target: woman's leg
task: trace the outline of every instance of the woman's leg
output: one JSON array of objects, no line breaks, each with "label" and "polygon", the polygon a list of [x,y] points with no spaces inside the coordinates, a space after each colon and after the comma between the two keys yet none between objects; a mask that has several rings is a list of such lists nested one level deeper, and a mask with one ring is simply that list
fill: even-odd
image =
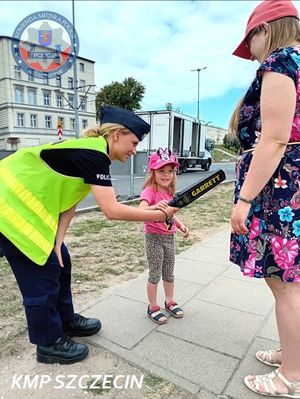
[{"label": "woman's leg", "polygon": [[275,309],[277,324],[282,352],[282,361],[280,369],[283,375],[290,381],[300,381],[300,301],[300,283],[286,283],[274,278],[268,278],[266,280],[275,297],[276,305]]},{"label": "woman's leg", "polygon": [[[276,306],[275,308],[277,324],[279,334],[281,349],[281,361],[280,372],[290,382],[300,381],[300,296],[300,283],[286,283],[274,278],[266,278],[266,282],[274,294]],[[274,380],[274,382],[279,392],[285,393],[288,391],[286,386],[277,376]],[[266,392],[262,382],[259,387],[259,392]],[[249,377],[249,381],[253,381],[255,376]]]},{"label": "woman's leg", "polygon": [[[282,355],[281,350],[275,350],[277,351],[273,351],[271,361],[274,363],[281,364]],[[275,280],[274,278],[265,278],[265,280],[267,284],[271,290],[274,296],[276,302],[276,294],[277,296],[276,290],[277,292],[276,284],[272,285],[274,279]],[[275,308],[275,314],[277,320],[276,310],[276,306]],[[277,325],[278,331],[279,329]]]}]

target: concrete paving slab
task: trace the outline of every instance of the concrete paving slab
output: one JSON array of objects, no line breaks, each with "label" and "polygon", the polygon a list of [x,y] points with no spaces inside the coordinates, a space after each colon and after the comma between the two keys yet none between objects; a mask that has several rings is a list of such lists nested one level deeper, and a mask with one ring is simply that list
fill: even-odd
[{"label": "concrete paving slab", "polygon": [[206,247],[202,247],[201,246],[190,249],[176,256],[177,259],[187,259],[197,261],[203,263],[218,265],[227,267],[232,264],[229,261],[229,251],[227,250],[216,248]]},{"label": "concrete paving slab", "polygon": [[243,381],[244,377],[250,374],[258,375],[261,374],[265,374],[271,372],[275,368],[265,365],[258,361],[255,357],[255,353],[263,348],[271,348],[273,343],[272,341],[265,340],[258,338],[253,342],[245,359],[241,363],[229,384],[228,385],[224,393],[226,395],[233,399],[257,399],[259,396],[250,390],[245,386]]},{"label": "concrete paving slab", "polygon": [[264,316],[261,316],[223,307],[219,305],[213,304],[192,298],[186,305],[184,309],[185,313],[183,320],[177,320],[173,318],[169,320],[163,332],[173,336],[215,351],[241,359],[243,358],[250,342],[254,339],[264,320]]},{"label": "concrete paving slab", "polygon": [[156,364],[161,366],[189,381],[202,387],[207,388],[212,392],[217,394],[221,393],[239,361],[233,358],[202,347],[198,346],[163,333],[163,330],[155,331],[151,333],[131,351],[134,352]]},{"label": "concrete paving slab", "polygon": [[264,348],[267,349],[277,349],[279,346],[279,338],[277,326],[275,314],[275,310],[271,312],[262,328],[258,333],[258,337],[259,337],[277,342],[278,342],[278,343],[277,347],[276,345],[271,348]]},{"label": "concrete paving slab", "polygon": [[201,390],[196,396],[197,399],[219,399],[220,397],[219,395],[211,393],[212,392],[208,392],[204,390]]},{"label": "concrete paving slab", "polygon": [[186,258],[176,258],[175,264],[175,287],[177,283],[176,279],[180,279],[185,281],[192,282],[203,285],[206,285],[214,280],[218,276],[226,270],[226,266],[219,265],[209,264],[203,261],[197,261]]},{"label": "concrete paving slab", "polygon": [[226,277],[236,279],[241,281],[250,282],[256,284],[260,284],[266,286],[266,283],[264,279],[262,277],[261,279],[257,278],[252,278],[244,276],[241,272],[239,266],[232,263],[231,262],[231,267],[227,268],[222,274],[222,277]]},{"label": "concrete paving slab", "polygon": [[154,329],[156,325],[145,317],[145,306],[143,303],[114,295],[109,295],[84,313],[89,317],[95,317],[100,319],[103,325],[103,329],[100,334],[92,335],[92,342],[101,344],[102,337],[107,339],[127,349],[133,348],[137,343]]},{"label": "concrete paving slab", "polygon": [[240,310],[246,312],[266,316],[271,309],[274,303],[274,299],[268,288],[264,286],[250,282],[236,280],[219,276],[201,291],[196,297],[198,299],[204,300],[208,302],[217,304],[234,309]]},{"label": "concrete paving slab", "polygon": [[[228,261],[230,232],[227,230],[176,256],[175,278],[176,300],[184,306],[185,317],[179,320],[169,317],[167,325],[157,326],[145,316],[147,300],[146,293],[147,271],[135,279],[107,291],[107,294],[85,309],[84,315],[101,318],[104,327],[100,333],[86,339],[90,344],[102,347],[121,357],[126,361],[148,372],[172,382],[198,399],[254,399],[258,397],[243,385],[243,377],[250,373],[268,373],[271,368],[257,361],[254,357],[256,350],[278,348],[279,344],[275,319],[273,310],[274,302],[273,296],[263,280],[251,279],[242,276],[238,267]],[[160,283],[159,292],[159,303],[163,303],[163,289]]]},{"label": "concrete paving slab", "polygon": [[218,234],[207,240],[201,241],[202,242],[198,244],[198,247],[207,247],[220,249],[224,250],[228,252],[229,251],[230,239],[230,232],[229,230]]},{"label": "concrete paving slab", "polygon": [[[146,318],[146,306],[148,303],[147,295],[146,291],[147,275],[143,273],[143,279],[136,279],[125,283],[118,287],[118,288],[115,292],[116,295],[141,302],[145,304],[144,313]],[[204,285],[197,284],[189,281],[185,281],[178,278],[176,278],[175,283],[175,295],[174,297],[179,304],[183,305],[190,299],[203,289]],[[163,288],[162,282],[160,282],[158,286],[158,304],[163,307],[165,298]]]},{"label": "concrete paving slab", "polygon": [[143,357],[138,352],[134,352],[121,347],[108,340],[103,338],[96,343],[92,341],[92,337],[87,337],[86,339],[89,343],[93,344],[97,347],[101,347],[119,356],[129,363],[147,372],[171,382],[178,386],[180,388],[192,394],[192,395],[196,395],[200,390],[200,386],[194,383],[183,378],[179,375],[173,370],[168,370],[163,367],[163,363],[162,360],[160,366]]}]

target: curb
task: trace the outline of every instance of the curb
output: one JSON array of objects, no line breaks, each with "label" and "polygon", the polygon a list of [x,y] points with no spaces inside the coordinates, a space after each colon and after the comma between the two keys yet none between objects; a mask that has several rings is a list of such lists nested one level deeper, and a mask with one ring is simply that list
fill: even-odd
[{"label": "curb", "polygon": [[[87,213],[95,211],[97,211],[101,212],[101,211],[98,205],[94,205],[94,206],[87,207],[79,209],[76,209],[75,214],[75,216],[80,214]],[[122,201],[120,201],[120,203],[125,204],[133,204],[139,201],[139,197],[136,198]],[[227,180],[221,183],[222,184],[231,183],[235,181],[235,179],[230,179],[232,180]]]}]

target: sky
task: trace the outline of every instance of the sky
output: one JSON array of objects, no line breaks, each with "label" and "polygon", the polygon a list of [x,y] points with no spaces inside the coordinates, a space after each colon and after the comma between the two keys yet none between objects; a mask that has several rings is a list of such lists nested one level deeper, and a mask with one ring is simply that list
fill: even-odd
[{"label": "sky", "polygon": [[[75,0],[75,27],[79,37],[80,45],[79,56],[95,61],[95,78],[96,90],[114,81],[121,81],[130,76],[141,82],[147,88],[142,103],[142,110],[164,110],[166,103],[172,103],[173,107],[190,116],[197,117],[198,83],[198,73],[190,70],[207,67],[199,73],[200,81],[199,100],[200,119],[212,125],[227,128],[231,113],[251,82],[258,66],[257,62],[251,62],[231,55],[243,37],[248,17],[259,1],[200,0],[198,1],[180,0],[150,1],[99,1]],[[11,36],[19,22],[29,14],[40,11],[53,11],[62,15],[72,22],[72,0],[67,1],[0,1],[1,17],[0,35]],[[299,1],[293,2],[300,12]]]}]

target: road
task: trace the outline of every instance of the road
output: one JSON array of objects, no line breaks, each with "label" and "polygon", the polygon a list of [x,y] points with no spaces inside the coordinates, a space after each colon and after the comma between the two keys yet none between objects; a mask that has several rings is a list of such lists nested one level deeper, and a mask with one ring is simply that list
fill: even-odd
[{"label": "road", "polygon": [[[226,175],[226,180],[234,180],[234,173],[235,163],[233,162],[231,163],[213,163],[209,172],[197,169],[189,169],[187,173],[177,176],[177,191],[179,191],[195,182],[208,176],[222,167]],[[112,177],[113,181],[112,182],[117,196],[120,196],[120,199],[127,199],[131,196],[137,196],[142,190],[143,184],[145,180],[145,176],[134,176],[134,183],[132,193],[130,193],[130,175],[116,175]],[[89,207],[97,205],[91,193],[76,207],[80,209]]]}]

